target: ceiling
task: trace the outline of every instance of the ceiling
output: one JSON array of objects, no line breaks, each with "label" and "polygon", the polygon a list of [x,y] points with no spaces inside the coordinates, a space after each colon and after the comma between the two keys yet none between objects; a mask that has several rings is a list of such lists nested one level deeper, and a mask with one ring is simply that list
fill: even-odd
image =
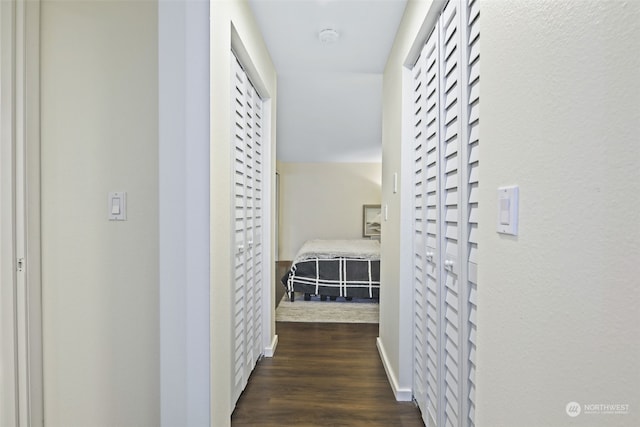
[{"label": "ceiling", "polygon": [[[382,153],[381,125],[382,99],[382,73],[406,4],[406,0],[248,0],[251,6],[278,74],[277,149],[278,160],[288,162],[380,162]],[[327,28],[335,29],[339,34],[338,42],[331,44],[321,43],[318,32]]]}]

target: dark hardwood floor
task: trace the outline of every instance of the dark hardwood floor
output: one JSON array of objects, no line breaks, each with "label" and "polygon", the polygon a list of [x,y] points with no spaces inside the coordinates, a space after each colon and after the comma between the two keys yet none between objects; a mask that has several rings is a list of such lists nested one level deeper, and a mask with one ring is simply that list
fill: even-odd
[{"label": "dark hardwood floor", "polygon": [[390,387],[376,347],[378,324],[283,323],[279,321],[276,326],[279,342],[274,358],[263,358],[255,369],[245,390],[239,400],[232,416],[232,426],[347,426],[388,427],[392,426],[423,427],[419,412],[412,402],[397,402]]}]

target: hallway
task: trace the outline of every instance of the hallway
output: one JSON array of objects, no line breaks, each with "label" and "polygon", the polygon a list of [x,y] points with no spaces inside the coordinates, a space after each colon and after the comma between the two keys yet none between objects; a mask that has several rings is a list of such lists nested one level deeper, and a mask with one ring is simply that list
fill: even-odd
[{"label": "hallway", "polygon": [[396,402],[391,390],[376,348],[377,324],[278,323],[276,328],[280,340],[277,351],[273,358],[266,358],[258,363],[242,395],[232,416],[232,426],[354,426],[381,427],[394,426],[423,427],[419,412],[412,402]]}]

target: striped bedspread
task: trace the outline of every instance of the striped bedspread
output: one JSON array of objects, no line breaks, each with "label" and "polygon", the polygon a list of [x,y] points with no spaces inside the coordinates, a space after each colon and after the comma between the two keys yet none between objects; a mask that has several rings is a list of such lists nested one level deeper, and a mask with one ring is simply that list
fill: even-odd
[{"label": "striped bedspread", "polygon": [[340,240],[313,240],[305,243],[298,253],[291,268],[281,280],[291,297],[293,291],[318,295],[342,297],[367,298],[378,298],[380,285],[380,257],[379,242],[372,240],[354,240],[350,241]]}]

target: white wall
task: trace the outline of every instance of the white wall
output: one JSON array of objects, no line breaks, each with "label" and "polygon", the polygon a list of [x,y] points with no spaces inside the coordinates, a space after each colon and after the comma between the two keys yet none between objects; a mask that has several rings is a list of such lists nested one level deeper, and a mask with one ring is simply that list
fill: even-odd
[{"label": "white wall", "polygon": [[381,196],[381,163],[295,163],[279,162],[280,184],[280,259],[293,260],[296,254],[305,241],[318,238],[329,239],[362,239],[363,204],[380,204]]},{"label": "white wall", "polygon": [[209,173],[209,3],[205,1],[159,1],[159,137],[160,283],[160,340],[161,422],[163,426],[201,426],[209,424],[210,415],[209,284],[210,280],[209,257]]},{"label": "white wall", "polygon": [[0,352],[0,425],[15,425],[19,414],[17,389],[18,377],[16,332],[17,328],[16,315],[16,303],[17,297],[16,286],[18,274],[15,270],[16,248],[15,235],[16,231],[15,204],[14,196],[16,184],[14,167],[16,154],[16,147],[14,133],[19,120],[14,114],[15,84],[14,71],[16,67],[14,55],[6,54],[17,48],[14,34],[13,3],[3,1],[0,5],[0,171],[0,284],[0,341],[2,345]]},{"label": "white wall", "polygon": [[[211,1],[211,68],[211,114],[210,118],[211,134],[211,191],[210,195],[211,207],[211,290],[210,301],[211,323],[211,381],[212,387],[211,404],[211,424],[217,427],[230,424],[232,360],[231,355],[233,264],[232,237],[233,193],[232,182],[233,172],[231,130],[231,48],[232,42],[252,81],[261,95],[269,98],[268,107],[271,111],[271,123],[267,126],[271,139],[268,163],[272,170],[265,169],[265,184],[271,188],[271,194],[275,196],[275,158],[275,154],[276,92],[277,75],[256,23],[246,0]],[[266,340],[273,342],[275,335],[275,305],[271,302],[275,296],[275,286],[268,282],[269,294],[264,297],[271,312],[271,324],[266,325]],[[272,220],[268,245],[272,260],[268,264],[270,278],[275,277],[274,236],[275,227]],[[274,219],[275,207],[272,203],[270,217]]]},{"label": "white wall", "polygon": [[[159,390],[158,261],[158,99],[157,4],[153,2],[85,2],[44,0],[41,11],[42,249],[45,418],[48,426],[108,426],[121,425],[156,426],[160,424]],[[123,222],[107,221],[107,193],[116,190],[128,192],[128,220]]]},{"label": "white wall", "polygon": [[[515,2],[485,1],[481,3],[481,157],[477,367],[477,418],[479,426],[640,426],[640,325],[640,290],[638,286],[640,250],[640,142],[640,94],[637,77],[640,66],[640,2],[573,1]],[[504,237],[495,232],[497,186],[517,183],[520,187],[519,237]],[[564,411],[569,401],[581,403],[629,403],[631,414],[615,416],[583,414],[572,420]]]}]

